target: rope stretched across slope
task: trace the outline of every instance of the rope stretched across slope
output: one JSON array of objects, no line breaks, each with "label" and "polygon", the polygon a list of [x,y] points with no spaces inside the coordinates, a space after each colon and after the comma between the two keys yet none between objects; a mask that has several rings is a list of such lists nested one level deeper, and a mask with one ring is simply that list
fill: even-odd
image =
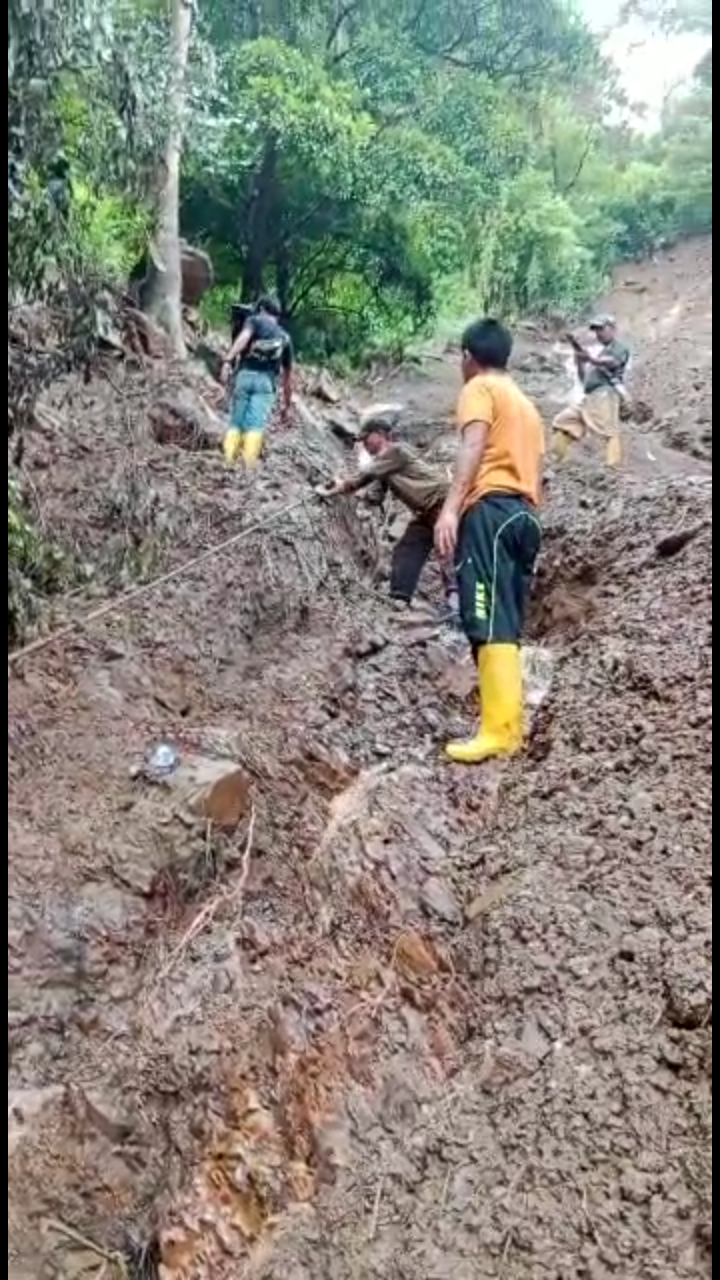
[{"label": "rope stretched across slope", "polygon": [[83,631],[89,624],[121,609],[169,582],[181,577],[199,565],[225,552],[251,535],[268,527],[304,503],[306,499],[301,497],[277,510],[264,519],[256,522],[229,538],[209,548],[185,563],[147,583],[136,586],[91,611],[87,614],[46,636],[41,637],[8,655],[8,667],[15,665],[22,659],[53,645],[74,634]]}]

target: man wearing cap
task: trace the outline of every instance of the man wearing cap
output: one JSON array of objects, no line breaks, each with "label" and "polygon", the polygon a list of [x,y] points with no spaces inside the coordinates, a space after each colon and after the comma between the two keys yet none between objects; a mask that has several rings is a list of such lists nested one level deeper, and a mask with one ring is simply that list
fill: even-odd
[{"label": "man wearing cap", "polygon": [[573,440],[580,440],[588,431],[606,440],[606,461],[609,466],[618,466],[621,460],[620,435],[620,407],[626,394],[622,381],[630,358],[629,348],[617,338],[615,319],[609,315],[601,315],[594,318],[589,325],[597,344],[596,349],[588,350],[571,334],[565,335],[573,349],[577,371],[582,384],[583,394],[580,404],[563,409],[553,420],[553,452],[560,461],[565,457]]},{"label": "man wearing cap", "polygon": [[[356,476],[340,476],[327,488],[320,491],[326,497],[354,494],[377,483],[383,498],[389,492],[411,512],[411,519],[393,551],[390,580],[390,597],[404,606],[411,606],[423,569],[433,549],[435,523],[448,494],[450,483],[449,476],[443,468],[424,461],[411,446],[394,438],[396,413],[381,410],[367,413],[358,437],[371,460]],[[457,616],[457,597],[455,576],[448,561],[441,559],[439,565],[445,593],[448,620]]]}]

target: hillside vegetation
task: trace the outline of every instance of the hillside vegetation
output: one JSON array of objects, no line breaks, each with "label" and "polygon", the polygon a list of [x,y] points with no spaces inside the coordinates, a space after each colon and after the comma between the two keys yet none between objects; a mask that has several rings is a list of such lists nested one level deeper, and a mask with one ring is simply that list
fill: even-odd
[{"label": "hillside vegetation", "polygon": [[[226,320],[223,302],[273,286],[302,343],[360,355],[373,343],[399,341],[419,325],[430,324],[452,281],[467,281],[477,304],[507,312],[579,307],[594,295],[613,261],[646,253],[674,235],[711,228],[712,62],[710,50],[691,85],[668,101],[661,130],[649,136],[612,122],[625,106],[613,67],[604,60],[596,38],[563,0],[532,0],[520,10],[502,1],[444,0],[432,6],[413,0],[386,7],[371,0],[289,0],[241,5],[205,0],[187,37],[181,110],[184,141],[180,187],[181,229],[189,240],[207,246],[215,263],[217,315]],[[109,7],[86,0],[68,5],[39,7],[36,17],[18,2],[10,8],[9,147],[10,263],[13,290],[31,294],[48,276],[87,267],[122,278],[137,261],[157,217],[177,51],[164,8],[152,0],[119,0]],[[657,12],[658,19],[711,28],[710,7],[686,4],[680,13]]]}]

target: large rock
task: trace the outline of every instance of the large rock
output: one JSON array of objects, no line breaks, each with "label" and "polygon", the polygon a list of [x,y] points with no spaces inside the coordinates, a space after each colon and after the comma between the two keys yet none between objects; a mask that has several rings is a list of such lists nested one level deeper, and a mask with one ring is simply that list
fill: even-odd
[{"label": "large rock", "polygon": [[359,424],[345,409],[334,408],[324,414],[325,418],[333,434],[345,443],[353,445],[357,442],[359,435]]},{"label": "large rock", "polygon": [[211,259],[206,252],[193,247],[181,241],[182,303],[187,307],[197,307],[205,294],[214,285],[214,271]]},{"label": "large rock", "polygon": [[171,787],[174,797],[191,816],[211,822],[216,828],[228,832],[234,831],[251,806],[251,779],[234,761],[214,759],[198,755],[185,757],[181,760],[176,769],[165,781]]},{"label": "large rock", "polygon": [[[214,285],[214,271],[211,259],[206,252],[181,241],[182,302],[184,306],[193,308],[198,306],[204,295]],[[141,308],[144,308],[151,294],[153,284],[158,274],[163,272],[164,267],[154,244],[150,242],[144,255],[131,272],[130,283],[132,292],[139,302]]]},{"label": "large rock", "polygon": [[222,418],[201,400],[187,393],[173,400],[167,399],[158,402],[149,410],[149,418],[153,436],[159,444],[170,445],[191,451],[211,450],[219,447],[226,425]]}]

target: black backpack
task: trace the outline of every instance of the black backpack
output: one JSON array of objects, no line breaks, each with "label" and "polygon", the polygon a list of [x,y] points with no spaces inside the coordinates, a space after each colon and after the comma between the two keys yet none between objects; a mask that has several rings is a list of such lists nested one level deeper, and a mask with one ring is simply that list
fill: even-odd
[{"label": "black backpack", "polygon": [[263,338],[253,338],[247,350],[247,357],[261,364],[266,364],[270,367],[275,367],[280,364],[285,344],[284,334],[278,329],[277,334]]},{"label": "black backpack", "polygon": [[231,334],[231,342],[234,342],[254,312],[253,305],[238,303],[231,306],[230,320]]}]

